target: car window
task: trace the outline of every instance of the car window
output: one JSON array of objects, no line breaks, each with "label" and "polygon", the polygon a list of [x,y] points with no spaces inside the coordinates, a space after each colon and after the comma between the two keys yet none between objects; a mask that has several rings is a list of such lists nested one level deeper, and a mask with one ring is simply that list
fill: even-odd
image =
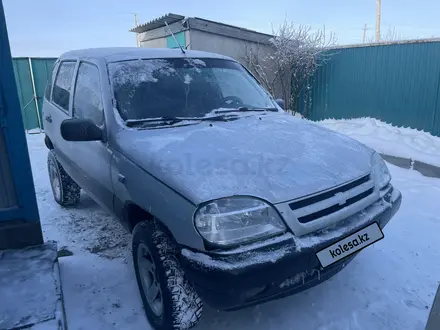
[{"label": "car window", "polygon": [[78,70],[78,75],[76,80],[76,84],[73,102],[73,116],[77,118],[83,118],[92,120],[95,124],[100,125],[103,123],[103,104],[102,100],[100,79],[99,75],[99,71],[97,67],[91,64],[85,63],[81,63]]},{"label": "car window", "polygon": [[53,81],[53,77],[55,74],[57,67],[57,63],[55,63],[48,77],[48,80],[46,86],[45,93],[45,97],[47,100],[51,100],[51,93]]},{"label": "car window", "polygon": [[249,83],[250,76],[242,74],[242,72],[237,70],[217,69],[215,73],[215,76],[218,84],[224,97],[233,96],[239,96],[244,104],[251,104],[255,103],[255,100],[261,97],[261,90],[254,88],[254,85]]},{"label": "car window", "polygon": [[73,76],[76,63],[74,62],[62,62],[59,68],[57,76],[55,82],[53,90],[53,102],[57,104],[64,110],[68,113],[69,107],[69,103],[71,91],[71,84]]},{"label": "car window", "polygon": [[61,108],[67,112],[69,111],[69,106],[70,94],[73,75],[75,68],[76,62],[62,62],[58,70],[57,78],[55,80],[55,86],[54,84],[52,99],[54,103],[58,104]]}]

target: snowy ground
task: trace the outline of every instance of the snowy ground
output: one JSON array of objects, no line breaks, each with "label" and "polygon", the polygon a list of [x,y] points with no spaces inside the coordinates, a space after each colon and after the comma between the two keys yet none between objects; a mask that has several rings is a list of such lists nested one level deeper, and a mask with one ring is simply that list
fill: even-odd
[{"label": "snowy ground", "polygon": [[[202,321],[196,329],[284,330],[299,329],[339,330],[374,329],[424,329],[440,277],[440,255],[438,205],[440,198],[440,180],[427,178],[414,171],[401,169],[390,165],[394,184],[403,192],[403,201],[400,211],[385,229],[385,239],[366,249],[345,269],[330,280],[305,292],[277,301],[235,312],[219,312],[206,308]],[[83,196],[80,206],[75,209],[64,210],[54,202],[51,194],[46,165],[47,152],[41,135],[28,135],[28,142],[45,240],[57,240],[60,247],[64,246],[74,254],[60,259],[60,268],[69,330],[146,330],[150,328],[144,315],[137,289],[129,249],[130,238],[113,218],[108,215],[87,196]]]},{"label": "snowy ground", "polygon": [[321,125],[349,136],[359,141],[381,153],[417,160],[436,166],[440,166],[440,138],[432,135],[426,132],[414,129],[394,126],[373,118],[357,118],[359,119],[339,120],[329,119],[318,122]]}]

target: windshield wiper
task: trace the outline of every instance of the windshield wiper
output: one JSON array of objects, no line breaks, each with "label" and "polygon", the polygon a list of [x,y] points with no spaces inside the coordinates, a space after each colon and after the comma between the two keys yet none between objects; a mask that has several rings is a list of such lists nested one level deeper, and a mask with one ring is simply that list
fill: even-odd
[{"label": "windshield wiper", "polygon": [[154,124],[155,126],[164,125],[173,125],[179,123],[183,121],[228,121],[233,120],[239,118],[237,116],[233,116],[217,115],[218,116],[198,117],[179,117],[165,116],[156,118],[136,119],[130,119],[125,122],[128,127],[132,127],[145,124]]},{"label": "windshield wiper", "polygon": [[168,116],[164,116],[162,117],[154,118],[138,119],[134,119],[126,120],[125,124],[129,127],[131,127],[147,123],[162,124],[172,125],[180,122],[186,119],[184,118]]},{"label": "windshield wiper", "polygon": [[276,108],[266,108],[248,107],[238,107],[240,108],[232,109],[218,110],[214,111],[214,113],[219,114],[225,113],[242,112],[263,112],[268,111],[272,112],[276,112],[279,110]]},{"label": "windshield wiper", "polygon": [[190,120],[209,121],[229,121],[234,120],[239,118],[238,116],[230,115],[219,115],[217,116],[198,117],[194,118],[190,119]]}]

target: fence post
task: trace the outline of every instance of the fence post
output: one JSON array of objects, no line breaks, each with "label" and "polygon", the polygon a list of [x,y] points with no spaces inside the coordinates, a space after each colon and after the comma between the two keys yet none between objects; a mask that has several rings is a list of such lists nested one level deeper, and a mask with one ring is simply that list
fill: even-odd
[{"label": "fence post", "polygon": [[42,128],[42,124],[41,121],[37,95],[35,83],[33,69],[32,60],[30,57],[28,58],[30,71],[32,86],[34,99],[36,110],[38,125],[41,133]]}]

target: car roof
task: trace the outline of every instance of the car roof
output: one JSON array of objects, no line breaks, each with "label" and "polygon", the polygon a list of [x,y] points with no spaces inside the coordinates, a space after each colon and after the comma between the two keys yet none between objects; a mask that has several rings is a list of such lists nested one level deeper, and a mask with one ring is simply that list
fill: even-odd
[{"label": "car roof", "polygon": [[208,52],[191,50],[185,50],[185,54],[179,49],[155,48],[122,47],[115,47],[111,48],[95,48],[76,50],[67,52],[61,55],[59,59],[83,59],[96,60],[103,59],[107,62],[114,62],[130,60],[143,59],[166,58],[210,58],[230,60],[236,61],[229,57],[218,54]]}]

